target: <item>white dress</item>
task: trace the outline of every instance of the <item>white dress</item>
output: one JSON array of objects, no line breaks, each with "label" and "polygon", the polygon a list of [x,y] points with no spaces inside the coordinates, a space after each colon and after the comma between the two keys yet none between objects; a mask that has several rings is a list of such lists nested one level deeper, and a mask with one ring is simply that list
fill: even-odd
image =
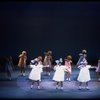
[{"label": "white dress", "polygon": [[81,65],[79,66],[80,70],[79,75],[77,79],[79,82],[87,82],[91,80],[90,76],[89,67],[90,69],[91,65],[86,65],[85,67],[81,67],[84,65]]},{"label": "white dress", "polygon": [[57,65],[55,67],[54,65],[55,74],[54,72],[53,80],[56,81],[64,81],[64,75],[66,70],[66,66],[60,65],[62,66]]},{"label": "white dress", "polygon": [[29,79],[37,81],[37,80],[41,80],[41,74],[43,71],[42,67],[43,69],[43,65],[38,64],[37,66],[35,65],[30,65],[30,66],[32,69],[29,75]]}]

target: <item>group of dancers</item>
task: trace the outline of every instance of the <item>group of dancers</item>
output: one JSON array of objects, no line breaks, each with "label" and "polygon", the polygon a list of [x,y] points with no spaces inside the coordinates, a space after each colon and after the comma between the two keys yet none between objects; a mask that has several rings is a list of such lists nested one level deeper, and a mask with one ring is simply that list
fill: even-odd
[{"label": "group of dancers", "polygon": [[[32,80],[31,89],[33,86],[34,82],[37,82],[38,86],[38,89],[40,89],[41,73],[43,72],[43,68],[46,68],[47,75],[50,75],[50,68],[52,64],[52,51],[49,51],[45,53],[44,61],[42,63],[42,57],[40,56],[36,58],[33,60],[31,60],[30,65],[29,65],[32,69],[29,75],[29,79]],[[56,63],[53,68],[55,72],[54,71],[54,75],[52,79],[53,80],[56,82],[56,88],[57,90],[59,85],[60,89],[63,89],[63,84],[65,75],[65,71],[67,73],[66,80],[71,81],[70,76],[71,76],[72,68],[72,59],[71,55],[68,55],[64,60],[65,64],[64,62],[64,65],[62,65],[63,59],[61,58],[57,60],[55,60],[55,64]],[[86,50],[82,50],[82,53],[79,54],[79,59],[76,65],[78,66],[76,67],[80,69],[80,71],[77,79],[79,82],[79,89],[80,89],[84,88],[82,87],[82,83],[85,83],[85,88],[88,89],[89,89],[88,86],[88,84],[91,79],[90,75],[89,68],[91,68],[91,65],[88,65],[87,58],[86,60],[87,55],[87,51]],[[98,61],[98,66],[96,72],[100,72],[100,64]],[[26,53],[24,50],[22,53],[24,52],[23,58],[25,58],[25,59],[24,63],[26,60]],[[21,71],[22,73],[22,70]]]},{"label": "group of dancers", "polygon": [[[44,70],[43,70],[45,67],[46,73],[49,77],[50,75],[50,71],[52,64],[53,59],[52,56],[52,51],[48,50],[50,51],[48,51],[43,54],[45,54],[44,61],[42,57],[43,56],[38,56],[38,57],[30,61],[30,63],[29,67],[32,68],[29,74],[29,79],[32,80],[31,89],[32,89],[35,82],[37,82],[38,86],[37,88],[40,89],[41,74]],[[64,64],[61,63],[63,63],[63,59],[61,58],[57,60],[55,60],[55,64],[56,63],[53,68],[54,70],[54,74],[52,80],[55,81],[56,85],[56,89],[63,89],[63,83],[65,79],[65,73],[67,73],[66,80],[71,81],[71,80],[70,76],[71,78],[72,68],[72,59],[71,55],[68,55],[64,60]],[[89,68],[91,68],[91,65],[88,65],[87,58],[87,51],[84,49],[79,55],[79,59],[76,65],[80,70],[79,75],[78,73],[77,81],[79,81],[79,89],[80,89],[84,88],[82,84],[83,83],[85,83],[85,88],[88,89],[89,89],[88,84],[91,79],[90,75]],[[26,51],[22,51],[22,52],[19,56],[19,60],[18,65],[20,69],[22,75],[25,76],[25,70],[27,57],[27,53]],[[95,71],[99,73],[99,78],[98,80],[100,81],[100,60],[98,60],[98,66]]]}]

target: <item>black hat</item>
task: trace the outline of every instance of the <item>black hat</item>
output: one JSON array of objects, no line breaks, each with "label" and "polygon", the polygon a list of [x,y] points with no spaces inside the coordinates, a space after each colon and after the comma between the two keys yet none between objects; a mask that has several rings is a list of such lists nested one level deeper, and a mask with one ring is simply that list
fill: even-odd
[{"label": "black hat", "polygon": [[61,64],[63,62],[61,57],[59,60],[55,60],[56,64]]},{"label": "black hat", "polygon": [[38,59],[36,58],[33,60],[31,60],[31,64],[35,64],[38,63]]}]

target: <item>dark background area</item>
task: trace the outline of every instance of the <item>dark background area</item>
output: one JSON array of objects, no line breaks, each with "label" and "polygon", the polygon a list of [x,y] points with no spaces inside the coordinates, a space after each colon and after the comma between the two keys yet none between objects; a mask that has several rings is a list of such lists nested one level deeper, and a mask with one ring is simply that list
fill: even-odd
[{"label": "dark background area", "polygon": [[24,50],[26,50],[28,55],[28,61],[40,55],[44,56],[44,52],[49,50],[49,49],[53,51],[53,55],[54,59],[59,59],[60,57],[65,58],[68,54],[72,55],[73,61],[75,65],[78,60],[79,56],[77,55],[83,50],[81,49],[86,49],[87,51],[89,64],[97,64],[97,60],[99,59],[100,55],[100,35],[99,37],[100,29],[100,2],[60,2],[62,1],[54,2],[35,2],[37,1],[30,2],[26,1],[28,2],[0,2],[0,54],[0,59],[2,63],[2,58],[9,55],[13,57],[14,63],[18,64],[17,63],[19,54]]}]

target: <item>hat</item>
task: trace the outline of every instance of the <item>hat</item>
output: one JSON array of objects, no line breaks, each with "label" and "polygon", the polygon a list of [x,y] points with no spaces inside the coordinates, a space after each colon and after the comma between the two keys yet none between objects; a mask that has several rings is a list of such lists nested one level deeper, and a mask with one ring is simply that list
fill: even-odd
[{"label": "hat", "polygon": [[31,64],[35,64],[38,63],[38,59],[36,58],[33,60],[31,60]]},{"label": "hat", "polygon": [[59,60],[55,60],[56,64],[61,64],[63,62],[61,57]]},{"label": "hat", "polygon": [[52,55],[52,51],[50,49],[47,53],[51,55]]},{"label": "hat", "polygon": [[67,59],[72,59],[72,57],[73,56],[69,55],[68,54]]},{"label": "hat", "polygon": [[63,62],[62,58],[60,58],[59,61],[61,64]]},{"label": "hat", "polygon": [[35,58],[34,60],[35,62],[38,61],[38,58]]},{"label": "hat", "polygon": [[84,49],[83,48],[82,53],[86,53],[88,52]]},{"label": "hat", "polygon": [[34,64],[34,60],[31,60],[31,64]]},{"label": "hat", "polygon": [[55,60],[56,64],[59,64],[59,60]]},{"label": "hat", "polygon": [[22,51],[22,54],[26,54],[26,51]]}]

